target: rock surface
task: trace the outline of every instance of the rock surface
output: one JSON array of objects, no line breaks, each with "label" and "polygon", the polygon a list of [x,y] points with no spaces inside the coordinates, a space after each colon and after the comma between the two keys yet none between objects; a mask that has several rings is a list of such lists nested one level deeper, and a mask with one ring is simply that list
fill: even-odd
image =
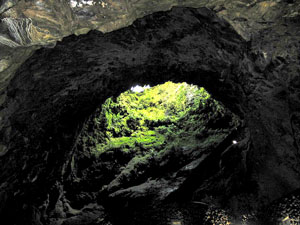
[{"label": "rock surface", "polygon": [[[92,190],[81,197],[81,205],[71,204],[68,199],[73,194],[66,192],[68,185],[76,185],[76,181],[67,183],[74,161],[74,143],[84,121],[107,97],[119,94],[137,83],[154,85],[168,80],[189,82],[203,86],[216,98],[244,119],[244,125],[217,148],[217,154],[209,155],[201,164],[198,160],[190,167],[196,167],[184,183],[170,198],[171,203],[163,203],[160,209],[165,209],[171,204],[170,222],[188,215],[185,211],[181,216],[176,212],[183,209],[175,200],[200,202],[213,202],[226,208],[235,216],[255,211],[288,193],[300,188],[299,148],[300,144],[299,84],[299,45],[297,3],[289,5],[285,2],[266,1],[249,3],[238,2],[228,3],[215,3],[214,10],[225,17],[233,26],[208,9],[175,8],[170,11],[156,13],[138,20],[128,27],[105,34],[96,31],[80,36],[71,36],[58,43],[56,47],[37,50],[19,69],[7,88],[7,95],[1,107],[0,184],[0,216],[13,224],[108,224],[110,219],[98,204],[105,204],[109,213],[111,205],[100,198],[93,202],[98,191]],[[164,187],[171,188],[167,181],[149,179],[147,183],[121,190],[111,197],[119,203],[117,196],[126,196],[127,201],[134,200],[148,190]],[[128,208],[136,216],[141,203],[133,201]],[[31,48],[22,48],[21,62],[31,55]],[[151,204],[148,215],[161,215]],[[132,221],[126,221],[130,224],[141,224],[141,216]],[[1,61],[1,65],[4,69],[13,57]],[[195,224],[194,218],[190,215],[187,224]],[[238,145],[229,145],[234,138],[238,141]],[[123,221],[112,221],[117,225]],[[19,66],[15,65],[11,72]]]},{"label": "rock surface", "polygon": [[290,54],[291,42],[295,43],[293,38],[297,33],[297,29],[288,29],[291,27],[286,25],[291,23],[295,24],[299,20],[300,0],[293,1],[281,0],[276,1],[248,0],[211,0],[207,1],[189,0],[165,0],[153,2],[146,0],[128,0],[124,1],[112,0],[70,0],[65,1],[45,0],[2,0],[0,3],[0,44],[1,48],[0,59],[0,103],[1,105],[6,97],[5,89],[12,78],[16,70],[31,54],[34,51],[41,46],[53,47],[57,41],[71,34],[82,34],[94,29],[104,32],[112,31],[127,26],[137,19],[154,12],[169,10],[172,6],[199,7],[206,7],[212,10],[231,24],[238,33],[247,41],[254,40],[259,45],[258,49],[266,54],[268,59],[274,55],[286,56]]}]

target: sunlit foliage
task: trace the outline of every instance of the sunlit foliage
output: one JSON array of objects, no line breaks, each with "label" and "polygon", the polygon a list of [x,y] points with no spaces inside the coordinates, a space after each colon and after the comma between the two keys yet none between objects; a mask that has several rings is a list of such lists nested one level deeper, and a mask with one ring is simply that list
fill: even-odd
[{"label": "sunlit foliage", "polygon": [[[117,149],[134,155],[161,154],[175,148],[205,148],[213,142],[217,142],[223,139],[226,132],[224,132],[237,125],[237,120],[231,120],[231,115],[228,121],[228,113],[223,106],[213,99],[205,89],[185,83],[177,83],[167,82],[167,83],[146,89],[142,92],[136,93],[130,90],[123,93],[115,99],[111,98],[107,99],[100,110],[98,110],[89,126],[85,128],[88,131],[82,140],[84,148],[89,148],[95,155],[99,155],[109,150]],[[212,128],[217,122],[221,127]]]}]

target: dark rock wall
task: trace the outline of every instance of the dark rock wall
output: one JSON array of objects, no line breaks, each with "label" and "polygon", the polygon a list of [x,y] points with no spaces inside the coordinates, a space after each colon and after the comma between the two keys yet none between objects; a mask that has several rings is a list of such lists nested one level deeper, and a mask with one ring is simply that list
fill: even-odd
[{"label": "dark rock wall", "polygon": [[[4,119],[6,126],[12,128],[1,131],[2,143],[8,146],[8,151],[0,157],[1,172],[0,177],[0,216],[10,218],[11,224],[47,224],[47,216],[66,218],[66,209],[67,201],[63,196],[63,182],[70,172],[69,164],[72,160],[72,147],[83,122],[107,97],[119,94],[137,83],[155,85],[169,80],[186,82],[204,86],[212,95],[244,120],[244,125],[235,137],[241,142],[239,149],[230,150],[226,154],[238,161],[227,171],[215,171],[211,178],[193,188],[200,200],[205,190],[212,190],[210,194],[221,196],[220,188],[226,187],[227,206],[237,211],[242,204],[256,208],[268,203],[300,187],[299,148],[299,90],[297,56],[293,50],[289,56],[271,55],[263,41],[260,47],[256,40],[263,37],[263,33],[249,42],[240,37],[230,25],[207,9],[175,8],[168,12],[159,12],[139,20],[129,27],[106,34],[94,31],[78,37],[72,36],[66,38],[53,49],[40,49],[21,66],[7,90],[8,97],[3,106],[6,113]],[[294,45],[291,49],[298,48],[297,38],[292,35]],[[218,165],[220,158],[216,158],[213,165]],[[189,188],[180,190],[182,196]],[[21,216],[15,218],[16,213]]]}]

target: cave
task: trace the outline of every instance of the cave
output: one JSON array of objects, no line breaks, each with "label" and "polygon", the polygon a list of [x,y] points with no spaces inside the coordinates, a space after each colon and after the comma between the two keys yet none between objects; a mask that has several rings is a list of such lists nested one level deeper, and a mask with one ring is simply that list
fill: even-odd
[{"label": "cave", "polygon": [[[0,217],[7,225],[95,225],[127,225],[262,224],[300,224],[300,158],[299,154],[300,134],[299,53],[298,16],[274,17],[275,22],[263,21],[257,27],[268,26],[255,31],[242,29],[236,24],[244,24],[247,19],[231,20],[218,14],[224,11],[223,6],[205,7],[177,6],[155,10],[136,17],[131,24],[124,19],[125,26],[119,27],[117,22],[102,26],[103,32],[95,29],[95,20],[90,27],[65,32],[55,39],[61,33],[48,24],[40,27],[48,27],[51,38],[34,44],[33,36],[19,32],[23,28],[35,26],[34,16],[21,25],[19,20],[2,19],[13,10],[23,11],[21,7],[31,2],[12,3],[8,0],[0,7],[1,27],[0,46],[4,59],[0,61],[0,71],[4,77],[12,76],[1,84],[0,119]],[[121,122],[129,127],[126,131],[113,125],[108,129],[109,120],[104,111],[123,119],[127,111],[122,111],[119,105],[109,109],[107,105],[116,105],[122,95],[134,92],[134,87],[144,87],[138,97],[155,87],[166,87],[161,90],[167,90],[175,83],[192,90],[204,87],[208,96],[194,110],[190,110],[178,125],[164,114],[154,120],[144,119],[142,124],[133,119]],[[289,1],[266,1],[243,6],[261,9],[254,11],[272,19],[273,6],[279,14],[284,7],[298,7],[297,3]],[[80,18],[98,18],[89,2],[83,1],[87,8],[74,3],[73,7]],[[273,31],[283,32],[287,37],[283,40],[274,38]],[[162,138],[164,128],[177,135]],[[189,139],[180,139],[189,129],[198,132],[189,134]],[[143,141],[131,132],[143,131]],[[201,118],[205,121],[200,129],[197,125]],[[179,127],[176,131],[168,128],[170,124]],[[109,144],[104,144],[98,140],[106,140],[111,137]],[[111,1],[101,1],[103,9]],[[58,9],[54,7],[53,11],[59,19]],[[242,6],[236,4],[234,10],[241,10]],[[14,30],[10,27],[13,22],[17,24]],[[66,13],[66,21],[73,17]],[[173,93],[175,97],[180,96],[179,91]],[[169,150],[158,152],[170,145]],[[168,97],[159,104],[169,101]],[[30,11],[24,9],[24,16]],[[162,111],[155,111],[158,117]],[[140,106],[144,100],[135,104]]]}]

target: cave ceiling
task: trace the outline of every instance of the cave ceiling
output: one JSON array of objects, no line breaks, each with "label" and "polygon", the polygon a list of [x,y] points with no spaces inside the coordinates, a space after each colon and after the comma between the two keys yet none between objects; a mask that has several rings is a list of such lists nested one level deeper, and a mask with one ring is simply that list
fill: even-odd
[{"label": "cave ceiling", "polygon": [[[199,7],[206,7],[212,10],[231,24],[240,35],[247,41],[259,38],[259,47],[272,52],[273,55],[286,55],[287,47],[292,35],[297,30],[289,30],[285,24],[292,21],[296,22],[299,15],[299,4],[295,1],[231,1],[216,1],[212,0],[208,1],[137,1],[101,1],[43,1],[24,1],[2,0],[1,3],[0,13],[2,21],[0,33],[1,53],[0,69],[1,77],[0,75],[1,90],[6,87],[13,74],[18,67],[34,50],[40,46],[53,46],[59,40],[71,34],[80,34],[87,33],[90,29],[95,29],[103,32],[107,32],[128,26],[136,19],[155,12],[169,10],[172,6]],[[279,41],[278,36],[282,36],[284,40]],[[0,102],[3,101],[3,96]]]}]

